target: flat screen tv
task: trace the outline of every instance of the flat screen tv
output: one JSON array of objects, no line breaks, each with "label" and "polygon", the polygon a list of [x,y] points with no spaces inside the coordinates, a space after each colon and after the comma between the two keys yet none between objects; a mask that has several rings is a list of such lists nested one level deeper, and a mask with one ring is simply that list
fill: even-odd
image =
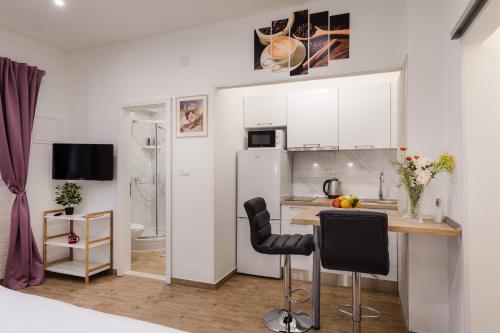
[{"label": "flat screen tv", "polygon": [[113,180],[113,144],[77,144],[53,143],[52,170],[52,178],[59,180],[93,180],[106,181]]}]

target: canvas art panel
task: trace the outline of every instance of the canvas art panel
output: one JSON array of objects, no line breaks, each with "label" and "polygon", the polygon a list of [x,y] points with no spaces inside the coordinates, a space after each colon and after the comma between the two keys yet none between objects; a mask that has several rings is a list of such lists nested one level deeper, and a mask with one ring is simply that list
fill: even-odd
[{"label": "canvas art panel", "polygon": [[330,50],[330,60],[349,59],[350,39],[350,13],[346,13],[342,14],[330,16],[330,28],[331,38],[335,38],[335,42]]},{"label": "canvas art panel", "polygon": [[259,28],[254,30],[254,70],[264,69],[261,63],[261,59],[263,52],[270,43],[271,41],[271,27],[266,27],[264,28]]},{"label": "canvas art panel", "polygon": [[255,70],[266,69],[275,72],[289,72],[290,76],[303,75],[308,74],[310,68],[328,67],[330,61],[333,61],[350,58],[350,13],[331,15],[326,11],[309,14],[309,9],[293,12],[288,19],[284,18],[272,21],[270,27],[254,29],[254,36],[253,65]]},{"label": "canvas art panel", "polygon": [[328,66],[330,43],[331,43],[328,32],[329,26],[329,18],[328,11],[323,11],[325,12],[314,13],[310,15],[309,44],[309,68],[315,68]]},{"label": "canvas art panel", "polygon": [[[296,49],[295,53],[290,55],[290,59],[291,69],[290,74],[291,76],[308,74],[309,64],[307,54],[308,56],[309,26],[309,14],[308,10],[302,10],[294,13],[294,21],[293,25],[291,29],[290,36],[300,42],[299,49],[302,45],[303,50],[297,50]],[[301,51],[305,54],[303,56],[299,55],[300,51]]]},{"label": "canvas art panel", "polygon": [[177,130],[177,137],[192,137],[207,136],[207,128],[208,124],[207,119],[208,97],[207,94],[198,96],[180,97],[176,98],[176,108]]}]

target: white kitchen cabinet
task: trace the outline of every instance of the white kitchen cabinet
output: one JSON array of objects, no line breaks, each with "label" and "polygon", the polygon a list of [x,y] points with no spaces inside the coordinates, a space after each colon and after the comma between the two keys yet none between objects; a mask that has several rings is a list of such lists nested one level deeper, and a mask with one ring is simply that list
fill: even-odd
[{"label": "white kitchen cabinet", "polygon": [[351,86],[347,86],[339,88],[339,145],[340,149],[362,149],[385,148],[391,148],[391,84],[388,82],[375,83]]},{"label": "white kitchen cabinet", "polygon": [[286,95],[282,94],[275,94],[271,95],[264,95],[248,96],[244,97],[244,124],[245,128],[260,128],[283,127],[287,126],[286,103]]},{"label": "white kitchen cabinet", "polygon": [[337,149],[339,145],[338,129],[339,125],[338,102],[338,89],[322,89],[316,90],[290,92],[287,97],[287,144],[288,150],[329,149]]}]

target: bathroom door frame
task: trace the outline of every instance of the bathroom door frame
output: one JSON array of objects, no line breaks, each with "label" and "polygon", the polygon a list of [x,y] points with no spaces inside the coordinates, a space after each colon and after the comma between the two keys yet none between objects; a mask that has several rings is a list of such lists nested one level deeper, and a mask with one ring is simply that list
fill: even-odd
[{"label": "bathroom door frame", "polygon": [[[117,221],[123,221],[123,223],[117,223],[116,227],[118,238],[116,243],[115,256],[117,275],[130,275],[159,280],[171,285],[172,271],[172,207],[171,203],[172,193],[172,137],[173,130],[170,104],[171,100],[168,98],[155,99],[129,102],[122,105],[119,122],[119,135],[118,152],[117,175],[117,206],[118,208],[116,213]],[[132,175],[131,164],[131,157],[132,138],[131,134],[133,121],[135,117],[135,112],[144,112],[155,108],[164,113],[162,119],[165,123],[165,173],[166,189],[165,198],[166,212],[165,227],[166,239],[165,254],[166,266],[165,276],[151,274],[140,272],[132,271],[131,266],[131,232],[130,227],[132,215],[131,180]]]}]

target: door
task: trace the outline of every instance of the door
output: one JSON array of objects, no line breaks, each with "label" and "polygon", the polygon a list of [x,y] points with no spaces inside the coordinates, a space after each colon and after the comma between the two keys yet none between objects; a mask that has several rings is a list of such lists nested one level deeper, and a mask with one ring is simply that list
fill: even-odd
[{"label": "door", "polygon": [[289,93],[287,97],[287,145],[289,150],[294,150],[312,148],[327,148],[334,149],[338,148],[338,89],[319,89],[321,90],[299,91]]},{"label": "door", "polygon": [[265,201],[272,220],[280,220],[280,204],[281,196],[280,181],[281,155],[281,151],[277,150],[246,150],[238,152],[238,162],[237,189],[238,193],[237,204],[237,217],[247,217],[246,212],[243,206],[244,202],[255,197],[263,197]]},{"label": "door", "polygon": [[[246,218],[238,218],[237,223],[237,272],[240,273],[277,278],[281,278],[280,255],[271,255],[261,254],[255,251],[251,245],[249,220]],[[280,234],[280,220],[275,221],[271,221],[271,232],[274,234]]]},{"label": "door", "polygon": [[285,95],[279,94],[274,94],[272,95],[266,95],[248,96],[244,97],[244,122],[245,128],[259,128],[282,127],[287,126],[286,111],[286,99]]},{"label": "door", "polygon": [[358,149],[391,148],[391,87],[389,82],[343,87],[339,88],[339,143],[340,149]]}]

